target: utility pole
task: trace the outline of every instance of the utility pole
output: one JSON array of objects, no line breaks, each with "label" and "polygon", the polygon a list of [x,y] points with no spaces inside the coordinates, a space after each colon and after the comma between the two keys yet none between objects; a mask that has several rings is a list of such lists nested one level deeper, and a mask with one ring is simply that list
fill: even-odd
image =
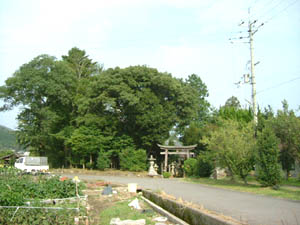
[{"label": "utility pole", "polygon": [[[254,116],[254,120],[255,126],[257,123],[257,110],[256,93],[256,84],[254,66],[253,48],[253,36],[254,34],[257,30],[254,32],[253,33],[252,26],[255,22],[251,22],[249,18],[248,29],[249,35],[250,53],[250,61],[251,67],[250,65],[251,71],[251,76],[252,94],[252,108]],[[250,13],[250,10],[249,11]]]},{"label": "utility pole", "polygon": [[[248,74],[244,74],[243,78],[242,76],[243,81],[240,81],[235,84],[239,85],[251,82],[250,83],[252,87],[252,91],[251,96],[252,100],[251,104],[252,104],[253,115],[253,119],[255,124],[256,125],[258,121],[257,116],[257,110],[256,93],[256,89],[255,70],[255,66],[260,62],[255,63],[254,60],[253,35],[257,32],[260,27],[264,25],[262,22],[259,26],[255,27],[257,20],[252,21],[250,17],[250,7],[248,10],[249,15],[248,28],[248,36],[246,37],[233,38],[229,39],[231,43],[235,43],[232,41],[235,39],[239,40],[246,39],[249,41],[243,42],[237,42],[240,43],[245,43],[249,44],[250,50],[250,75]],[[240,26],[246,23],[243,20],[240,24]]]}]

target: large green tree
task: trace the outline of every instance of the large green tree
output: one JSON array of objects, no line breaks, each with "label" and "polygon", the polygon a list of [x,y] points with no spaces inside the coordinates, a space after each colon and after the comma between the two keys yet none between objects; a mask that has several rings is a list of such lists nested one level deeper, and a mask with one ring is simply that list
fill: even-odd
[{"label": "large green tree", "polygon": [[234,120],[221,120],[222,125],[208,136],[203,139],[203,143],[206,144],[214,157],[217,165],[223,168],[228,168],[232,175],[238,175],[243,179],[245,183],[247,182],[246,178],[249,173],[253,168],[254,164],[254,158],[255,140],[254,136],[253,127],[251,123],[245,124],[241,124]]},{"label": "large green tree", "polygon": [[21,106],[21,111],[19,115],[18,139],[23,144],[39,154],[49,156],[50,163],[55,166],[78,164],[78,159],[82,157],[82,163],[95,161],[100,151],[104,153],[109,151],[106,139],[117,143],[118,137],[128,137],[132,140],[135,147],[145,149],[149,152],[155,150],[157,143],[161,143],[168,138],[170,130],[175,128],[182,131],[192,120],[206,114],[208,105],[205,99],[207,92],[206,86],[197,75],[192,75],[185,81],[174,78],[170,74],[159,72],[155,69],[144,66],[135,66],[122,69],[117,67],[103,71],[103,67],[92,61],[83,50],[72,48],[62,60],[46,55],[41,55],[20,67],[11,78],[7,79],[5,85],[0,87],[0,98],[5,102],[0,110],[8,110],[16,106]]},{"label": "large green tree", "polygon": [[84,51],[75,48],[69,51],[69,55],[64,57],[64,60],[58,60],[52,56],[44,55],[40,55],[29,62],[23,65],[16,71],[12,77],[7,79],[5,85],[0,88],[0,97],[5,103],[0,110],[8,110],[16,106],[21,106],[21,111],[18,117],[18,139],[24,146],[29,146],[40,155],[46,155],[50,157],[50,162],[54,162],[54,166],[62,163],[68,154],[65,142],[77,125],[76,121],[78,108],[76,101],[79,94],[79,88],[84,89],[85,80],[80,81],[78,71],[73,68],[76,67],[76,61],[68,60],[78,57],[79,54],[85,63],[81,65],[79,61],[81,70],[79,71],[81,77],[86,77],[94,75],[98,69],[84,69],[87,67],[98,67],[87,58]]},{"label": "large green tree", "polygon": [[75,79],[69,68],[64,62],[58,61],[53,57],[46,55],[42,55],[35,58],[28,63],[23,65],[16,71],[12,77],[6,80],[6,85],[0,88],[0,95],[5,103],[2,109],[9,109],[18,105],[22,106],[20,114],[18,116],[19,123],[18,130],[18,137],[21,144],[32,147],[41,154],[46,154],[47,151],[52,151],[52,146],[55,141],[51,134],[58,132],[62,128],[63,128],[68,120],[68,113],[72,106],[72,92],[75,88]]},{"label": "large green tree", "polygon": [[276,186],[281,182],[280,167],[278,162],[279,152],[279,141],[273,131],[270,127],[267,127],[262,130],[263,131],[258,133],[256,160],[256,165],[258,174],[257,178],[260,183],[264,186]]},{"label": "large green tree", "polygon": [[90,113],[100,115],[104,118],[109,118],[115,125],[118,135],[126,134],[131,137],[138,148],[143,148],[149,150],[156,147],[156,143],[161,143],[168,138],[170,130],[175,126],[180,128],[186,126],[195,115],[196,100],[194,101],[196,93],[190,85],[180,80],[173,78],[169,73],[160,73],[155,69],[144,66],[134,66],[123,69],[119,68],[109,69],[104,72],[92,82],[87,95],[83,96],[84,102],[90,103],[81,109],[86,113]]},{"label": "large green tree", "polygon": [[232,96],[226,101],[224,106],[220,107],[220,108],[217,113],[218,116],[224,119],[235,120],[242,123],[249,123],[253,118],[253,114],[250,108],[248,109],[241,108],[239,100],[234,96]]},{"label": "large green tree", "polygon": [[231,97],[230,98],[226,100],[225,105],[225,107],[232,107],[238,109],[242,108],[241,107],[240,102],[237,97],[233,96]]},{"label": "large green tree", "polygon": [[300,120],[295,114],[293,110],[289,110],[287,101],[283,100],[283,110],[278,110],[277,115],[275,118],[269,121],[274,132],[281,142],[279,146],[280,150],[280,160],[282,167],[286,172],[286,178],[287,180],[290,172],[293,168],[296,161],[300,161]]},{"label": "large green tree", "polygon": [[192,74],[188,76],[188,77],[185,81],[186,85],[189,87],[189,91],[192,91],[191,95],[194,96],[194,116],[192,119],[193,123],[197,123],[199,126],[203,126],[208,119],[210,111],[209,110],[210,105],[206,98],[207,98],[209,94],[208,93],[207,87],[205,84],[198,75],[194,74]]}]

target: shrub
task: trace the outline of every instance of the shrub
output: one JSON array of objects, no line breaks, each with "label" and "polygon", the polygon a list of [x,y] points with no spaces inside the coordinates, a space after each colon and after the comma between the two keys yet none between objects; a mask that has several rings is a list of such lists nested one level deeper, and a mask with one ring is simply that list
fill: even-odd
[{"label": "shrub", "polygon": [[170,178],[171,174],[170,172],[163,172],[163,178]]},{"label": "shrub", "polygon": [[147,169],[146,162],[147,158],[146,151],[142,149],[136,150],[135,150],[132,148],[129,147],[122,150],[119,155],[120,160],[120,164],[121,170],[138,171],[143,171]]},{"label": "shrub", "polygon": [[100,170],[104,170],[105,168],[109,168],[110,162],[110,158],[109,160],[108,154],[101,150],[98,155],[97,162],[97,168]]},{"label": "shrub", "polygon": [[187,176],[192,176],[196,174],[194,173],[196,168],[197,163],[197,159],[191,158],[190,158],[184,161],[184,170]]},{"label": "shrub", "polygon": [[86,168],[91,169],[93,169],[94,164],[89,162],[86,163]]},{"label": "shrub", "polygon": [[195,168],[194,173],[195,176],[204,177],[210,177],[211,173],[212,174],[214,167],[213,160],[209,154],[205,153],[201,153],[197,158],[197,163]]},{"label": "shrub", "polygon": [[272,130],[270,128],[266,128],[258,135],[257,150],[257,154],[256,158],[258,175],[257,178],[260,183],[264,186],[275,186],[279,184],[281,180],[281,174],[280,167],[278,163],[279,153],[279,141]]}]

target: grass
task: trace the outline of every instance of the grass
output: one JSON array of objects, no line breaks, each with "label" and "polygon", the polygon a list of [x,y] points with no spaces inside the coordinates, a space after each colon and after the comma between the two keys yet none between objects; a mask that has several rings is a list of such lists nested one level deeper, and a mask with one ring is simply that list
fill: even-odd
[{"label": "grass", "polygon": [[142,213],[141,211],[135,209],[131,209],[128,205],[133,199],[131,199],[128,201],[119,202],[112,206],[107,208],[100,213],[100,223],[101,225],[105,225],[110,224],[111,219],[114,218],[119,218],[122,220],[133,220],[144,219],[146,220],[146,224],[154,224],[156,223],[152,221],[152,219],[155,215],[154,211],[150,210],[150,211],[146,213]]},{"label": "grass", "polygon": [[[300,189],[299,180],[298,183],[290,178],[291,180],[292,181],[287,181],[282,184],[285,184],[279,188],[281,189],[277,190],[272,189],[274,188],[268,187],[262,187],[256,182],[254,178],[250,178],[249,180],[249,184],[247,185],[242,182],[243,181],[238,180],[234,182],[230,180],[227,178],[218,180],[207,178],[186,178],[185,180],[190,182],[199,183],[203,184],[220,188],[228,189],[237,191],[263,195],[281,198],[295,200],[300,200]],[[295,187],[289,187],[291,186],[297,186]],[[296,185],[291,185],[293,184],[298,184]],[[288,186],[285,185],[290,185]]]},{"label": "grass", "polygon": [[292,186],[296,187],[300,187],[300,178],[296,179],[298,178],[294,178],[290,177],[288,180],[284,179],[282,183],[282,185]]}]

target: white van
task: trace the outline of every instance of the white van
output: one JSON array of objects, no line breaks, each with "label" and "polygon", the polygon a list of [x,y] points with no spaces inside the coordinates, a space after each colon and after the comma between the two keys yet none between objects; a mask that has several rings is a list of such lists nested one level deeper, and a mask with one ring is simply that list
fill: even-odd
[{"label": "white van", "polygon": [[46,172],[49,170],[48,159],[47,157],[32,157],[27,156],[19,158],[17,161],[16,161],[14,166],[19,169],[25,172]]}]

